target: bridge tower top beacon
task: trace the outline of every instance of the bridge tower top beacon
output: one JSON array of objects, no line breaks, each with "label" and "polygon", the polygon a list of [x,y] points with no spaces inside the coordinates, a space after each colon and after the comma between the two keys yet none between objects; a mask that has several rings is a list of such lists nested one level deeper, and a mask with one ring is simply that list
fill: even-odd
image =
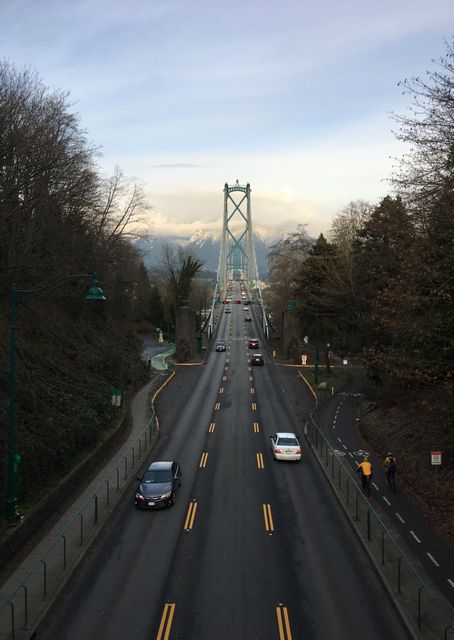
[{"label": "bridge tower top beacon", "polygon": [[251,191],[250,184],[240,185],[238,179],[234,185],[224,184],[224,205],[223,226],[219,267],[219,283],[221,291],[225,290],[227,281],[238,274],[243,279],[247,279],[250,287],[253,288],[256,277],[256,269],[252,230],[251,205]]}]

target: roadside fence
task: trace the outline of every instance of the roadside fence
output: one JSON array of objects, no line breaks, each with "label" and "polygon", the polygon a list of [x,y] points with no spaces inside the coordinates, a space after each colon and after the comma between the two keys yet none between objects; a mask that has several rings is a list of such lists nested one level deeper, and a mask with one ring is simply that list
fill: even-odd
[{"label": "roadside fence", "polygon": [[158,374],[152,381],[148,394],[151,416],[146,427],[132,444],[124,449],[116,460],[110,466],[110,471],[93,492],[91,496],[60,532],[55,535],[48,549],[36,562],[20,583],[0,605],[0,640],[26,640],[31,636],[38,622],[63,587],[86,550],[95,537],[134,476],[140,463],[152,447],[156,439],[159,426],[153,404],[156,394],[174,375],[173,371],[167,370]]},{"label": "roadside fence", "polygon": [[311,412],[309,421],[305,427],[305,435],[320,463],[324,467],[338,498],[354,525],[356,531],[373,560],[390,594],[413,632],[415,638],[423,640],[454,640],[454,624],[439,601],[434,596],[429,586],[421,577],[415,567],[397,541],[398,534],[392,530],[392,526],[384,523],[383,519],[364,494],[352,468],[346,463],[343,452],[336,450],[330,443],[316,423],[313,413]]}]

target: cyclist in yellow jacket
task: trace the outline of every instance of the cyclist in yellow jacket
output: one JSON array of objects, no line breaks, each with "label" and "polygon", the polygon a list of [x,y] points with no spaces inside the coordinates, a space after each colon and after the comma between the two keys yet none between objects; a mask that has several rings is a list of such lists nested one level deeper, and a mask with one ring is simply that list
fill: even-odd
[{"label": "cyclist in yellow jacket", "polygon": [[358,466],[357,471],[361,473],[362,487],[370,496],[370,484],[372,476],[373,470],[372,465],[369,460],[367,456],[365,456],[362,462]]}]

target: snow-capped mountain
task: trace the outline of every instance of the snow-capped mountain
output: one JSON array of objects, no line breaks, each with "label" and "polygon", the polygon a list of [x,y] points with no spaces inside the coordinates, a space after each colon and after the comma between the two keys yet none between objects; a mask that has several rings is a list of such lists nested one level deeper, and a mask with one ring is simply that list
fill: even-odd
[{"label": "snow-capped mountain", "polygon": [[[217,273],[221,244],[221,234],[214,234],[204,231],[198,231],[190,237],[162,236],[148,236],[140,239],[136,244],[142,253],[145,265],[151,268],[158,266],[162,258],[162,250],[165,245],[186,247],[194,252],[198,259],[204,262],[204,271]],[[267,253],[271,245],[278,241],[282,237],[282,233],[261,229],[253,232],[257,266],[260,278],[265,279],[268,271],[267,258]]]}]

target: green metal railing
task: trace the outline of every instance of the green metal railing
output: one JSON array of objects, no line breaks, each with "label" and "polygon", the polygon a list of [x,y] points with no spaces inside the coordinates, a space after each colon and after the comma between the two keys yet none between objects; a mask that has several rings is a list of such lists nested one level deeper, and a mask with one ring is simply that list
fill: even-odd
[{"label": "green metal railing", "polygon": [[40,617],[49,602],[56,596],[85,549],[90,543],[113,508],[115,495],[119,498],[130,482],[137,469],[138,464],[149,450],[158,427],[158,422],[153,406],[153,397],[174,372],[165,370],[153,380],[150,387],[148,397],[152,413],[146,428],[141,432],[132,446],[115,461],[110,471],[84,505],[57,536],[55,540],[13,591],[0,605],[0,640],[18,640],[29,637],[33,629],[33,625]]},{"label": "green metal railing", "polygon": [[419,575],[413,564],[396,540],[397,535],[392,529],[392,525],[386,525],[380,515],[362,491],[352,468],[345,462],[345,458],[333,447],[317,425],[312,411],[304,433],[319,461],[323,466],[344,509],[351,519],[360,538],[373,559],[391,596],[406,619],[416,638],[424,640],[447,640],[454,639],[454,624],[440,603],[432,593],[430,588]]}]

